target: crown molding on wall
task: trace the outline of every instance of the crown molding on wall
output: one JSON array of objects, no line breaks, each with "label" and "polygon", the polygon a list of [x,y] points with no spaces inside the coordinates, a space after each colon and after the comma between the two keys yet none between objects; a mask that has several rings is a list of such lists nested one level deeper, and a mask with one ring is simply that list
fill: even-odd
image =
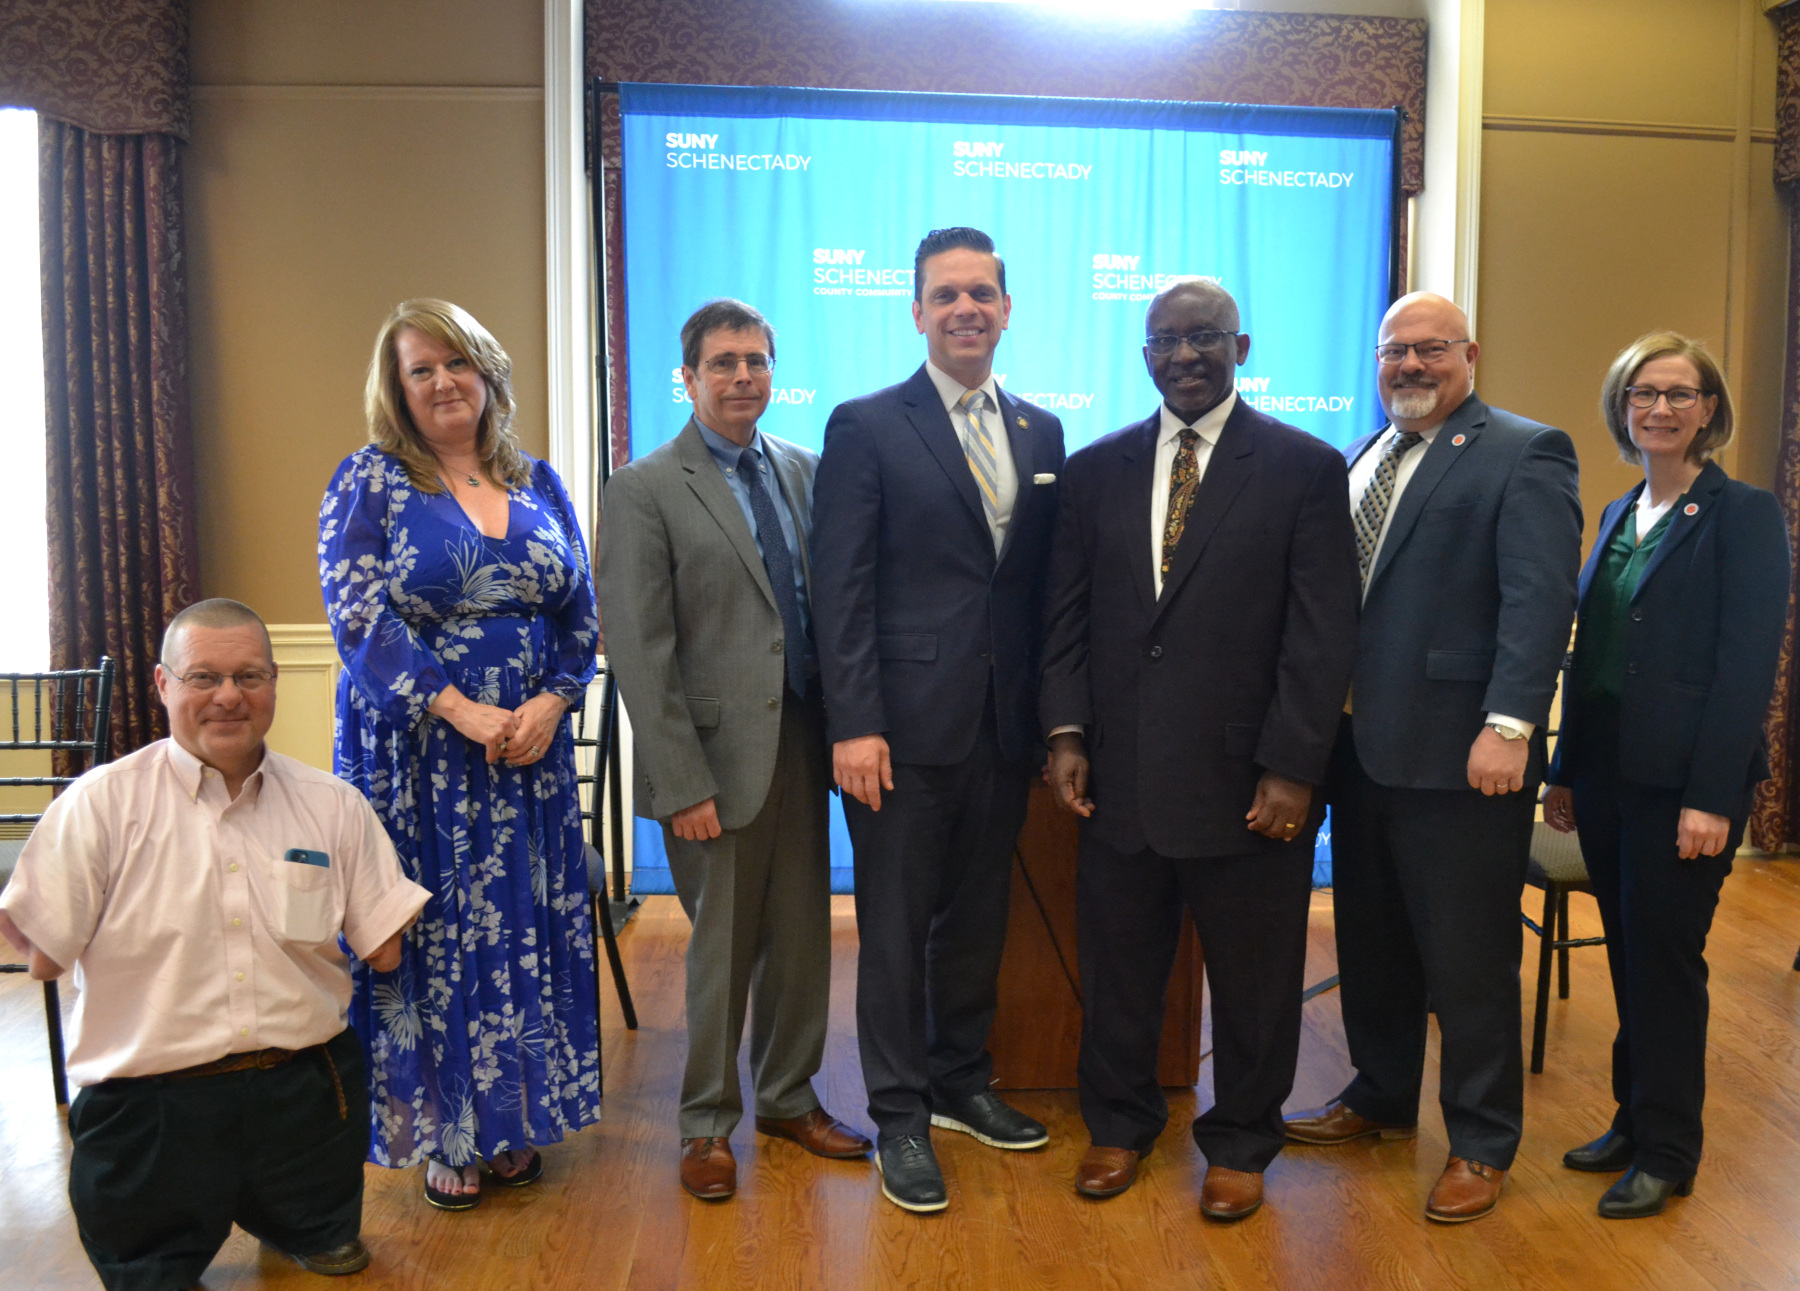
[{"label": "crown molding on wall", "polygon": [[433,101],[543,102],[545,93],[541,85],[497,85],[493,86],[368,84],[364,85],[215,83],[192,85],[191,92],[195,100],[328,101]]}]

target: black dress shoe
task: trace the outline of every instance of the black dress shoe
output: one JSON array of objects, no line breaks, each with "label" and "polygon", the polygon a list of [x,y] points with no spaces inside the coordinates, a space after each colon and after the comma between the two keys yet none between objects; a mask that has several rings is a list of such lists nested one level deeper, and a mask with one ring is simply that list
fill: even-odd
[{"label": "black dress shoe", "polygon": [[901,1208],[918,1213],[936,1212],[947,1208],[947,1194],[942,1175],[929,1140],[921,1136],[906,1136],[881,1143],[877,1149],[876,1162],[883,1195]]},{"label": "black dress shoe", "polygon": [[931,1120],[933,1126],[968,1134],[987,1146],[1011,1150],[1032,1149],[1047,1143],[1049,1136],[1044,1125],[1012,1108],[993,1092],[983,1091],[968,1098],[946,1105],[939,1111],[934,1111]]},{"label": "black dress shoe", "polygon": [[1625,1170],[1631,1165],[1635,1155],[1635,1142],[1618,1131],[1610,1130],[1591,1142],[1570,1150],[1564,1154],[1563,1163],[1566,1168],[1586,1172],[1615,1172]]},{"label": "black dress shoe", "polygon": [[1610,1187],[1598,1203],[1598,1214],[1603,1218],[1623,1219],[1653,1216],[1662,1212],[1670,1195],[1688,1196],[1693,1192],[1694,1176],[1678,1183],[1667,1181],[1633,1167]]}]

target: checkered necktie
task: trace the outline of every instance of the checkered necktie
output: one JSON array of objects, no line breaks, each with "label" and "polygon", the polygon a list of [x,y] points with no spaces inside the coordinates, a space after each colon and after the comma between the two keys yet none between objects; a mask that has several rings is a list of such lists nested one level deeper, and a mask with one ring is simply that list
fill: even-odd
[{"label": "checkered necktie", "polygon": [[1161,553],[1160,570],[1162,577],[1167,577],[1197,490],[1198,476],[1195,446],[1200,436],[1190,427],[1180,430],[1178,448],[1172,463],[1169,482],[1168,500]]},{"label": "checkered necktie", "polygon": [[1374,561],[1383,526],[1392,502],[1399,464],[1406,453],[1423,440],[1419,433],[1407,432],[1397,434],[1384,453],[1369,484],[1365,490],[1353,515],[1353,521],[1362,583],[1366,587]]},{"label": "checkered necktie", "polygon": [[982,497],[984,510],[991,529],[998,521],[998,466],[994,443],[986,421],[981,414],[988,401],[984,391],[977,389],[965,392],[956,405],[964,420],[965,432],[962,437],[965,454]]}]

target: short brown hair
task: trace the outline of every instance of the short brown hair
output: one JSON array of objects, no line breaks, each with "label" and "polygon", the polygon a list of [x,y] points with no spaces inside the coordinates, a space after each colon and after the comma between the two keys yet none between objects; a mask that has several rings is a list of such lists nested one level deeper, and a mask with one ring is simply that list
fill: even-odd
[{"label": "short brown hair", "polygon": [[1641,454],[1630,438],[1626,391],[1643,367],[1653,360],[1665,357],[1683,357],[1691,362],[1699,375],[1702,394],[1716,397],[1718,402],[1711,420],[1697,432],[1687,452],[1688,460],[1702,464],[1731,440],[1734,429],[1733,400],[1721,368],[1702,342],[1671,331],[1654,331],[1639,338],[1620,352],[1611,365],[1604,380],[1600,398],[1602,416],[1625,461],[1634,465],[1641,463]]},{"label": "short brown hair", "polygon": [[745,302],[731,298],[717,298],[704,303],[684,323],[680,331],[683,365],[691,370],[698,371],[701,351],[705,337],[715,331],[745,331],[760,327],[765,336],[771,359],[775,354],[775,331],[763,315]]},{"label": "short brown hair", "polygon": [[485,381],[489,398],[477,430],[476,451],[484,467],[502,484],[521,488],[530,482],[530,465],[512,428],[516,410],[511,383],[511,360],[493,336],[465,310],[447,301],[420,297],[397,305],[378,333],[365,387],[365,408],[370,443],[400,460],[415,488],[427,493],[443,493],[437,459],[414,426],[406,403],[397,354],[397,333],[412,327],[467,359]]}]

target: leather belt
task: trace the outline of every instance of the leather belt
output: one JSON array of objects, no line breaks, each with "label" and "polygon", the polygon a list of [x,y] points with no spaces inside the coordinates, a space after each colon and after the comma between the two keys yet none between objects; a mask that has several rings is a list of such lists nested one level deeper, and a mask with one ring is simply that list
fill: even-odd
[{"label": "leather belt", "polygon": [[278,1048],[267,1048],[259,1050],[229,1054],[218,1060],[160,1074],[166,1079],[180,1079],[199,1078],[250,1070],[266,1070],[292,1060],[302,1052]]},{"label": "leather belt", "polygon": [[320,1044],[298,1051],[272,1047],[258,1050],[231,1054],[214,1061],[160,1074],[158,1079],[188,1079],[214,1076],[252,1070],[268,1070],[286,1063],[308,1052],[317,1052],[324,1058],[334,1089],[340,1120],[347,1120],[348,1105],[341,1078],[327,1045]]}]

